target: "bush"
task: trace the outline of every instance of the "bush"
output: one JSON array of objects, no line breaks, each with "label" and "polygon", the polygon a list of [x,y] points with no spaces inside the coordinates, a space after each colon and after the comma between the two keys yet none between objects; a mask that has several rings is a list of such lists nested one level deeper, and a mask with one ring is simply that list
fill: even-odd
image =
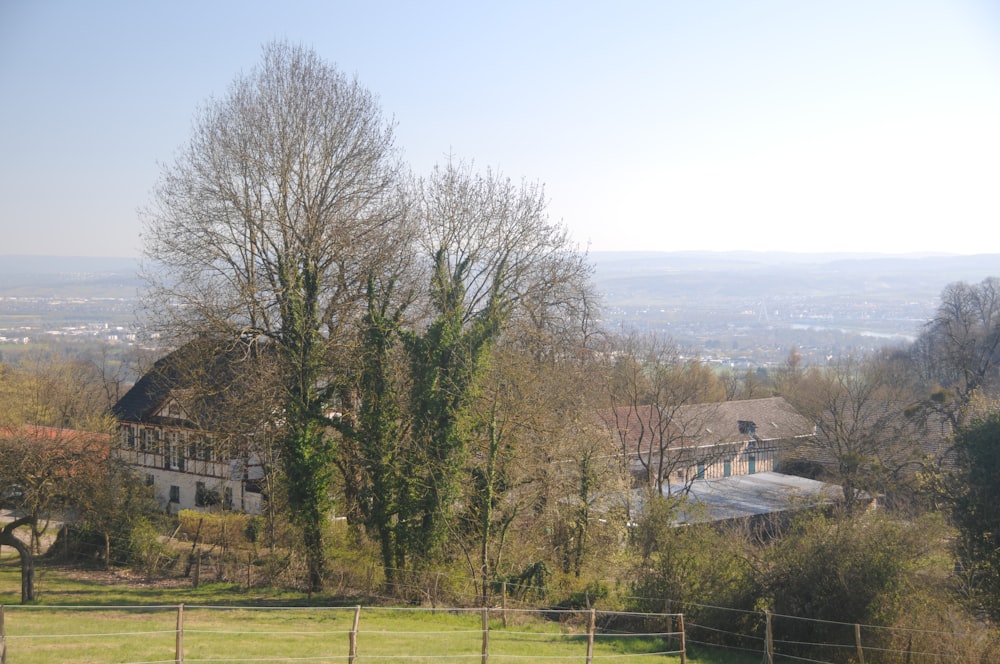
[{"label": "bush", "polygon": [[917,589],[911,581],[918,562],[936,540],[940,523],[928,518],[918,522],[897,521],[882,512],[870,512],[852,516],[811,513],[794,521],[788,534],[775,542],[767,557],[769,570],[764,600],[775,614],[808,618],[804,620],[785,618],[775,619],[774,639],[795,642],[822,643],[853,643],[852,624],[893,625]]},{"label": "bush", "polygon": [[994,621],[1000,620],[1000,512],[997,508],[997,495],[1000,490],[1000,411],[978,418],[958,431],[955,447],[958,458],[956,493],[953,500],[953,518],[959,533],[956,543],[956,553],[970,583],[969,591],[975,604],[985,610]]},{"label": "bush", "polygon": [[[631,570],[629,610],[651,613],[684,613],[691,622],[711,628],[698,635],[698,641],[718,642],[723,632],[738,632],[755,629],[756,615],[744,612],[756,608],[759,595],[759,577],[748,563],[753,554],[748,538],[738,524],[674,525],[674,517],[683,502],[654,499],[639,522],[634,543],[636,557]],[[721,610],[714,607],[728,607],[735,610]]]},{"label": "bush", "polygon": [[179,525],[179,532],[184,534],[190,541],[197,541],[209,546],[218,546],[224,549],[241,546],[248,543],[247,532],[251,517],[243,513],[229,512],[212,513],[189,510],[181,510],[178,515]]},{"label": "bush", "polygon": [[176,562],[177,555],[168,548],[161,539],[162,533],[148,517],[140,516],[133,521],[129,537],[130,562],[141,567],[147,577],[153,577],[159,569]]}]

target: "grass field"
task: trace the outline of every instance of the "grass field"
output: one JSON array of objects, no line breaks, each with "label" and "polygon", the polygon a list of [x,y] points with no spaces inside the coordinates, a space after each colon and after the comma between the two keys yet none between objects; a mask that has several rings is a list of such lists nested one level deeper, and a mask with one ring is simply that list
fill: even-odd
[{"label": "grass field", "polygon": [[[0,593],[7,660],[18,664],[174,662],[176,658],[179,614],[182,627],[182,651],[185,662],[265,662],[272,661],[347,662],[355,613],[354,606],[335,606],[337,599],[263,588],[250,590],[227,584],[204,584],[196,589],[187,584],[151,585],[124,576],[44,567],[36,569],[37,601],[29,606],[20,606],[20,572],[13,559],[5,555],[0,562]],[[356,639],[358,663],[482,662],[482,613],[474,611],[367,606],[361,609]],[[507,628],[496,611],[489,616],[489,662],[586,662],[587,648],[586,621],[579,615],[544,619],[539,613],[510,611]],[[594,662],[662,663],[680,660],[678,656],[663,654],[678,649],[678,639],[652,635],[598,634],[594,642]],[[760,654],[739,658],[725,652],[688,653],[688,661],[703,664],[746,664],[760,661]]]}]

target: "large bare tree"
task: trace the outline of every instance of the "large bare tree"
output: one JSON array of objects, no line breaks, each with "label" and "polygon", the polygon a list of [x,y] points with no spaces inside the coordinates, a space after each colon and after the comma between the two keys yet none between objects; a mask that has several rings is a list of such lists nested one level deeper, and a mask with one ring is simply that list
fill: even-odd
[{"label": "large bare tree", "polygon": [[997,369],[1000,364],[1000,278],[990,277],[977,284],[958,282],[950,284],[943,290],[940,303],[934,316],[928,323],[913,347],[912,353],[927,379],[936,383],[940,386],[928,403],[930,407],[948,417],[956,430],[964,421],[965,409],[979,391],[995,392],[1000,384],[1000,374]]},{"label": "large bare tree", "polygon": [[344,333],[359,311],[368,275],[377,271],[385,248],[400,240],[396,188],[399,169],[392,128],[370,92],[307,49],[283,43],[265,45],[261,65],[236,79],[224,98],[210,100],[196,118],[192,137],[173,162],[163,168],[151,207],[145,211],[144,252],[150,261],[148,302],[154,303],[161,327],[186,337],[203,331],[249,337],[274,346],[280,359],[283,433],[280,458],[287,481],[291,513],[302,530],[308,560],[310,589],[322,587],[325,564],[322,529],[328,511],[333,444],[326,434],[327,417],[336,385],[328,378]]},{"label": "large bare tree", "polygon": [[798,411],[816,423],[816,435],[809,444],[816,459],[825,465],[835,480],[841,484],[846,508],[850,511],[863,505],[865,498],[888,492],[899,485],[908,472],[914,471],[922,453],[917,441],[924,433],[919,420],[908,415],[913,393],[909,385],[894,373],[891,359],[883,353],[865,357],[846,357],[826,367],[814,367],[803,374],[796,383],[796,389],[787,396]]}]

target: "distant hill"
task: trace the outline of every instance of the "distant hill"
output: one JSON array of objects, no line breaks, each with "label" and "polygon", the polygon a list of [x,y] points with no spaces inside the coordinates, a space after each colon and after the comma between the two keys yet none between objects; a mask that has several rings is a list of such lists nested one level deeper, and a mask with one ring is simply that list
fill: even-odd
[{"label": "distant hill", "polygon": [[935,299],[947,284],[957,281],[977,282],[989,276],[1000,276],[1000,253],[968,256],[945,255],[809,254],[739,252],[594,252],[589,255],[596,269],[595,280],[607,304],[683,302],[692,300],[704,303],[715,298],[758,300],[815,295],[825,297],[838,295]]},{"label": "distant hill", "polygon": [[139,260],[134,258],[110,257],[75,257],[0,255],[0,296],[19,297],[135,297],[139,283],[138,275]]},{"label": "distant hill", "polygon": [[[783,359],[793,344],[808,357],[821,358],[914,338],[934,313],[944,286],[956,281],[978,282],[989,276],[1000,276],[1000,253],[971,256],[942,255],[806,254],[742,252],[592,252],[588,257],[595,267],[595,285],[602,298],[603,324],[610,329],[657,331],[674,339],[688,349],[704,351],[727,361],[758,366]],[[67,257],[6,255],[0,259],[0,327],[19,328],[29,324],[40,329],[82,321],[129,321],[141,288],[138,259],[119,257]]]},{"label": "distant hill", "polygon": [[53,256],[9,255],[0,255],[0,274],[34,274],[39,275],[77,273],[135,273],[138,268],[139,259],[122,257],[75,257]]}]

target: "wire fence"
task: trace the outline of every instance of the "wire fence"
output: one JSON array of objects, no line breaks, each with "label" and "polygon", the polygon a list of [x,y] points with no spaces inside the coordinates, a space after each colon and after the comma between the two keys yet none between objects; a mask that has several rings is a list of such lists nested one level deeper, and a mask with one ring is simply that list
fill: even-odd
[{"label": "wire fence", "polygon": [[[457,608],[182,606],[57,606],[23,605],[0,607],[0,664],[8,661],[29,664],[62,661],[126,664],[217,662],[345,662],[352,664],[415,662],[471,662],[503,664],[517,662],[646,663],[670,661],[686,662],[693,647],[704,661],[761,661],[767,664],[813,663],[818,664],[938,664],[971,661],[970,641],[977,637],[934,630],[910,630],[820,621],[763,612],[734,611],[755,626],[751,631],[736,631],[691,620],[683,613],[642,613],[595,610],[548,610],[509,608]],[[802,626],[822,627],[824,641],[792,636],[807,633]],[[694,604],[694,609],[731,610]]]},{"label": "wire fence", "polygon": [[[437,572],[410,574],[394,569],[392,587],[386,585],[387,570],[374,567],[334,569],[330,578],[331,594],[379,605],[409,601],[422,608],[391,609],[384,606],[365,608],[357,626],[344,623],[346,614],[353,620],[356,608],[267,609],[246,607],[91,607],[9,606],[0,611],[0,655],[17,652],[15,662],[89,661],[93,662],[216,661],[348,661],[353,662],[446,661],[512,662],[517,661],[626,661],[638,663],[686,658],[690,649],[738,660],[788,663],[937,664],[971,661],[1000,661],[996,630],[962,631],[969,623],[930,623],[919,629],[846,623],[664,599],[615,595],[614,606],[663,608],[661,613],[590,611],[591,606],[606,606],[600,598],[584,593],[566,608],[567,589],[533,585],[530,581],[500,584],[486,594],[466,577]],[[193,586],[207,580],[232,582],[248,590],[273,579],[258,557],[235,555],[204,559],[198,554],[189,560],[188,576]],[[461,626],[448,625],[439,635],[441,618],[462,617]],[[492,605],[482,618],[480,604]],[[555,609],[537,609],[557,601]],[[184,619],[172,624],[178,610]]]},{"label": "wire fence", "polygon": [[[196,606],[18,606],[0,607],[0,662],[28,663],[60,661],[147,664],[163,662],[322,662],[374,663],[446,661],[492,663],[521,662],[663,662],[666,655],[685,662],[683,616],[569,611],[548,612],[513,609],[501,616],[499,609],[457,609],[332,607],[323,608]],[[601,625],[635,626],[649,623],[655,617],[660,630],[606,629]]]}]

